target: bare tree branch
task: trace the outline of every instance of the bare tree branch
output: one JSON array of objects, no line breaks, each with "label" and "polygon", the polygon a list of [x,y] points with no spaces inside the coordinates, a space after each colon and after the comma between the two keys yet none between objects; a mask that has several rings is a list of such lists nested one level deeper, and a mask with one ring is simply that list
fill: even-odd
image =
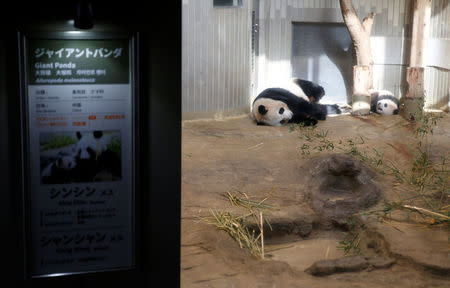
[{"label": "bare tree branch", "polygon": [[370,113],[370,96],[368,89],[373,88],[373,79],[372,70],[373,62],[370,41],[370,35],[374,19],[375,13],[371,13],[361,22],[354,8],[352,0],[340,0],[341,13],[350,35],[353,45],[355,49],[357,64],[353,69],[353,86],[352,109],[352,113],[355,115],[366,115]]},{"label": "bare tree branch", "polygon": [[352,0],[340,0],[341,10],[342,15],[345,23],[347,27],[353,43],[355,48],[356,55],[357,61],[357,65],[366,66],[372,65],[373,63],[371,52],[370,41],[370,35],[374,19],[375,13],[371,13],[368,17],[364,18],[363,23],[359,20],[356,11],[353,6]]},{"label": "bare tree branch", "polygon": [[368,16],[364,18],[362,24],[364,31],[370,35],[372,27],[374,21],[374,17],[376,14],[372,12]]}]

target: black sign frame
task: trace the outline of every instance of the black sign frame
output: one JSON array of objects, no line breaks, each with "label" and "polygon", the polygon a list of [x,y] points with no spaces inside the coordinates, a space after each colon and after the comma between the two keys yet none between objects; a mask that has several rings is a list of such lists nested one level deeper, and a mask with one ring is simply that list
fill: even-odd
[{"label": "black sign frame", "polygon": [[[21,157],[20,161],[21,197],[22,238],[24,277],[26,279],[89,274],[101,272],[130,271],[136,271],[140,269],[140,259],[139,255],[140,247],[140,209],[139,204],[140,178],[140,166],[142,166],[139,155],[140,151],[141,124],[142,120],[139,106],[140,96],[139,57],[140,37],[138,32],[121,31],[117,32],[77,31],[18,31],[20,94],[20,119]],[[27,47],[29,39],[64,40],[106,40],[127,39],[130,43],[130,51],[131,59],[129,68],[131,75],[130,84],[131,88],[132,126],[132,172],[131,205],[131,226],[132,247],[131,251],[132,263],[128,267],[110,268],[97,268],[89,270],[61,272],[38,274],[34,273],[31,264],[31,211],[30,195],[31,191],[29,171],[30,171],[30,141],[28,131],[29,127],[28,94],[28,72]]]}]

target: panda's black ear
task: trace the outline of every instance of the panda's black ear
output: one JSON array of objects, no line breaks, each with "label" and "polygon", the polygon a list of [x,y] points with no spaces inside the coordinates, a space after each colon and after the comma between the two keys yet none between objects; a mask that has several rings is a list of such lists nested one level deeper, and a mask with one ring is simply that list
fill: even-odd
[{"label": "panda's black ear", "polygon": [[103,136],[103,132],[98,130],[93,132],[94,138],[98,139],[102,137]]},{"label": "panda's black ear", "polygon": [[82,138],[82,134],[78,131],[76,133],[76,138],[77,136],[78,140]]},{"label": "panda's black ear", "polygon": [[393,112],[393,115],[397,115],[399,112],[398,108],[397,110],[396,108]]},{"label": "panda's black ear", "polygon": [[265,115],[268,111],[264,105],[259,105],[258,110],[258,111],[261,115]]}]

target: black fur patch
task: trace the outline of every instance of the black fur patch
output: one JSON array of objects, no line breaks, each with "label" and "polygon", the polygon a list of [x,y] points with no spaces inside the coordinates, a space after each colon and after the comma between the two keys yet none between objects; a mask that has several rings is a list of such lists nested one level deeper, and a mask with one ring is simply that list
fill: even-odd
[{"label": "black fur patch", "polygon": [[264,105],[259,105],[258,110],[258,111],[261,115],[265,115],[268,111]]},{"label": "black fur patch", "polygon": [[94,138],[98,139],[102,137],[103,136],[103,132],[98,130],[94,131],[93,134]]},{"label": "black fur patch", "polygon": [[310,102],[319,102],[320,99],[325,95],[325,91],[323,87],[315,83],[310,81],[297,78],[294,78],[293,81],[296,84],[302,89],[305,94],[310,100]]}]

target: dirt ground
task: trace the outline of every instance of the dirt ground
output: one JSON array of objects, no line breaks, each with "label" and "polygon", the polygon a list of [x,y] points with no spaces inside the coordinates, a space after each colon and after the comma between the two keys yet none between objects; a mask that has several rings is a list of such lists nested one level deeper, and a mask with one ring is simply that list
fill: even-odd
[{"label": "dirt ground", "polygon": [[[257,126],[248,114],[239,117],[217,120],[184,121],[182,125],[182,181],[181,258],[181,287],[427,287],[450,287],[450,251],[448,227],[424,225],[398,214],[398,221],[367,220],[365,231],[360,244],[363,255],[369,257],[383,257],[391,262],[387,265],[363,265],[361,269],[351,269],[323,276],[314,276],[304,270],[321,260],[345,259],[343,250],[336,248],[345,235],[338,225],[327,225],[320,219],[327,213],[321,213],[311,203],[309,194],[320,185],[316,171],[323,161],[335,154],[342,154],[346,151],[336,148],[321,152],[311,146],[305,150],[305,136],[287,126],[279,127]],[[344,115],[319,122],[315,130],[325,135],[326,139],[338,146],[350,139],[356,142],[362,135],[361,146],[368,151],[382,151],[384,159],[388,159],[400,167],[409,167],[417,144],[410,124],[399,116],[379,116],[355,117]],[[229,191],[243,191],[252,198],[262,199],[273,191],[267,202],[279,209],[268,216],[276,231],[265,237],[266,251],[265,260],[258,259],[240,247],[227,233],[201,221],[197,217],[210,216],[210,209],[237,212],[221,194]],[[381,193],[377,204],[367,209],[381,208],[384,200],[393,201],[406,198],[411,192],[399,185],[389,176],[374,173],[368,181]],[[450,115],[444,115],[435,128],[432,136],[428,142],[431,160],[438,161],[440,154],[450,158]]]}]

